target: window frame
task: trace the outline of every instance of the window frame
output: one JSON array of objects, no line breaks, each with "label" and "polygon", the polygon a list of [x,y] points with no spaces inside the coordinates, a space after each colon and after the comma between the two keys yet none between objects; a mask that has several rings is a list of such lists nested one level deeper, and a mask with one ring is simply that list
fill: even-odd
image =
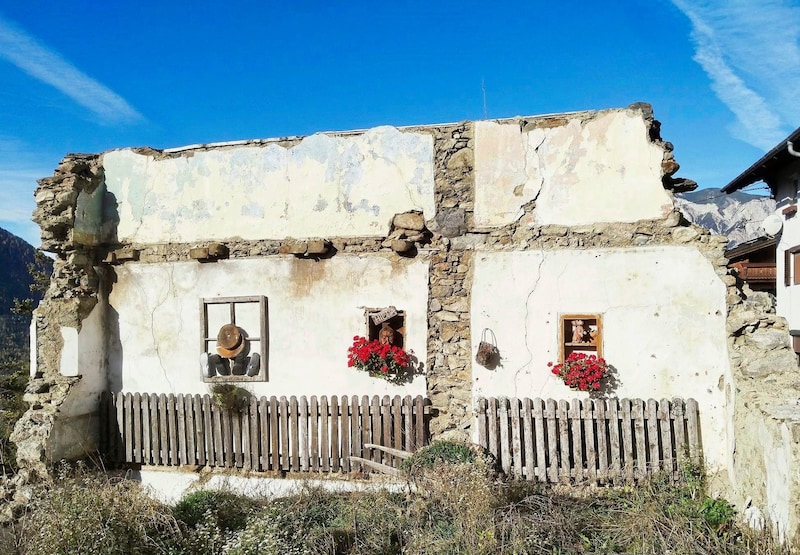
[{"label": "window frame", "polygon": [[[253,345],[256,341],[259,347],[258,352],[260,356],[260,367],[257,376],[236,375],[218,376],[209,377],[204,372],[202,376],[204,382],[208,383],[255,382],[269,382],[268,361],[269,345],[268,310],[268,300],[266,296],[261,295],[200,298],[200,310],[201,334],[200,343],[201,353],[216,353],[212,345],[217,339],[217,335],[211,335],[208,324],[208,305],[228,304],[230,313],[230,323],[236,324],[236,305],[259,303],[259,325],[258,336],[248,335],[247,339],[251,345],[251,354]],[[250,334],[252,330],[245,330]]]}]

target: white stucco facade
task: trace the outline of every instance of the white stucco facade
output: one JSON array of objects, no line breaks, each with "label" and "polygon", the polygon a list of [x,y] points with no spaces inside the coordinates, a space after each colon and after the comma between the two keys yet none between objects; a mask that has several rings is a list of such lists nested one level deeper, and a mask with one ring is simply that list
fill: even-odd
[{"label": "white stucco facade", "polygon": [[433,141],[431,135],[398,131],[392,127],[380,127],[352,136],[311,135],[290,148],[274,144],[241,146],[193,151],[189,154],[159,158],[129,150],[112,151],[104,154],[105,186],[117,203],[119,222],[116,236],[120,242],[159,243],[238,238],[249,239],[325,236],[382,236],[393,214],[413,210],[421,210],[428,219],[433,216]]},{"label": "white stucco facade", "polygon": [[[547,362],[559,362],[559,316],[563,314],[599,314],[602,318],[603,357],[614,367],[619,382],[613,396],[624,398],[694,398],[699,402],[706,462],[713,467],[725,467],[730,445],[725,385],[732,381],[727,349],[725,288],[709,262],[692,247],[666,246],[643,248],[476,253],[471,313],[472,330],[490,329],[495,333],[503,360],[495,370],[473,365],[473,395],[567,399],[588,395],[572,391],[550,372]],[[480,338],[473,335],[474,350]]]},{"label": "white stucco facade", "polygon": [[477,228],[484,229],[510,224],[523,217],[523,206],[535,199],[537,209],[523,221],[529,225],[578,225],[602,222],[627,222],[662,217],[673,208],[672,200],[661,183],[661,164],[665,150],[650,140],[647,127],[639,111],[624,110],[601,112],[586,122],[576,115],[567,115],[558,125],[522,130],[518,121],[501,122],[481,121],[475,123],[475,223]]},{"label": "white stucco facade", "polygon": [[263,295],[267,297],[267,323],[269,343],[266,381],[240,384],[256,395],[425,395],[425,378],[418,375],[410,385],[397,386],[347,366],[347,350],[356,335],[366,335],[364,308],[392,306],[407,313],[405,347],[412,350],[423,364],[426,359],[427,324],[426,320],[428,263],[422,261],[376,255],[360,257],[341,255],[325,261],[299,259],[292,256],[255,259],[224,260],[211,264],[184,262],[152,264],[127,264],[116,268],[116,281],[109,297],[109,326],[107,330],[110,386],[112,391],[199,394],[208,393],[208,384],[203,381],[200,362],[201,322],[199,316],[199,301],[204,298]]}]

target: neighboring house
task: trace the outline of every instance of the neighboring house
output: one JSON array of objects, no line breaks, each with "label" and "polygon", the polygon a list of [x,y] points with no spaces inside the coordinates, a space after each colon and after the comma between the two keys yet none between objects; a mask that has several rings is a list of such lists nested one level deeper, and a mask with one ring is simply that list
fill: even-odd
[{"label": "neighboring house", "polygon": [[795,151],[793,146],[796,142],[800,147],[800,127],[724,187],[722,191],[726,193],[732,193],[750,185],[762,181],[768,185],[776,202],[776,221],[780,229],[776,235],[777,242],[775,259],[777,268],[777,313],[788,320],[793,340],[794,351],[800,353],[800,221],[797,215],[798,196],[800,196],[800,152]]},{"label": "neighboring house", "polygon": [[764,236],[747,241],[725,251],[725,256],[729,259],[728,268],[735,268],[739,277],[754,291],[764,291],[776,296],[776,238]]},{"label": "neighboring house", "polygon": [[[658,465],[658,445],[671,447],[670,433],[684,434],[683,418],[650,402],[646,427],[640,407],[635,426],[587,403],[585,429],[564,404],[590,395],[570,390],[549,367],[576,351],[601,355],[613,366],[614,378],[606,397],[652,399],[695,398],[705,464],[734,502],[750,495],[784,529],[795,530],[800,487],[786,487],[779,476],[797,455],[792,449],[777,456],[771,446],[784,431],[738,396],[743,389],[777,373],[791,356],[783,323],[739,290],[723,255],[727,239],[688,223],[674,207],[673,192],[690,189],[694,183],[672,177],[679,168],[647,104],[620,109],[402,128],[384,127],[361,131],[158,150],[139,148],[65,157],[53,176],[39,181],[34,219],[41,226],[43,248],[57,255],[51,287],[34,316],[30,408],[14,431],[21,466],[42,473],[48,461],[80,456],[98,446],[98,430],[111,423],[113,431],[139,437],[122,455],[137,463],[207,464],[215,454],[196,445],[215,445],[227,419],[195,434],[189,423],[209,414],[205,404],[188,406],[216,384],[240,384],[264,400],[243,417],[255,432],[225,450],[259,468],[329,469],[330,444],[324,435],[312,461],[302,446],[326,433],[359,442],[370,429],[399,430],[390,415],[405,419],[413,410],[369,406],[359,424],[345,425],[344,414],[317,404],[316,396],[350,396],[423,396],[431,407],[430,435],[476,441],[483,432],[512,451],[516,471],[525,453],[529,479],[584,460],[565,451],[569,442],[601,457],[587,470],[605,472],[604,455],[636,431],[642,466]],[[397,386],[347,366],[347,353],[355,336],[389,337],[415,355],[417,374]],[[499,410],[500,430],[476,424],[476,406],[480,397],[552,398],[548,428],[521,442],[520,414]],[[98,412],[103,393],[158,394],[139,409]],[[298,405],[304,415],[325,415],[308,429],[267,397],[309,397]],[[285,424],[294,436],[276,435],[269,449],[251,457],[260,430],[276,430]],[[535,464],[526,451],[546,438],[550,449]],[[143,454],[141,448],[155,437],[180,439]],[[752,465],[741,453],[769,453],[766,466]],[[165,412],[179,417],[159,426],[151,417]]]}]

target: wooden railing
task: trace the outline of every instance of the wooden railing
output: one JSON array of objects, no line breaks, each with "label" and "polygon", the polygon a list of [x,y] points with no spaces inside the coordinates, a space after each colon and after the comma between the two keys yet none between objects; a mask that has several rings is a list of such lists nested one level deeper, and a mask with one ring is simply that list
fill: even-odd
[{"label": "wooden railing", "polygon": [[430,412],[429,401],[423,397],[333,396],[251,398],[248,406],[240,412],[220,409],[208,395],[176,395],[137,393],[105,393],[101,400],[100,449],[111,461],[152,465],[193,465],[243,468],[258,471],[301,472],[369,472],[370,466],[349,460],[351,456],[394,467],[401,459],[384,451],[363,447],[369,443],[412,452],[428,443],[427,416]]},{"label": "wooden railing", "polygon": [[555,483],[635,483],[657,472],[665,472],[677,477],[684,459],[698,462],[700,454],[697,402],[693,400],[650,400],[646,402],[640,399],[558,400],[489,398],[477,400],[477,415],[479,444],[491,452],[506,473],[524,479]]}]

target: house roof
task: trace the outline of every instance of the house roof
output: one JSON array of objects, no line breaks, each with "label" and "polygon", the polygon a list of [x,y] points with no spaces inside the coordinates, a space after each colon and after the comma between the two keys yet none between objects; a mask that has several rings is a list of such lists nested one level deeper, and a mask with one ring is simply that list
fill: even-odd
[{"label": "house roof", "polygon": [[725,257],[732,260],[754,253],[764,249],[769,249],[774,250],[776,244],[776,240],[774,237],[762,236],[739,244],[735,247],[725,251]]},{"label": "house roof", "polygon": [[722,192],[727,193],[732,193],[758,181],[765,181],[770,187],[774,193],[774,185],[770,182],[772,177],[791,160],[797,159],[788,152],[787,142],[795,143],[800,141],[800,128],[797,129],[768,152],[761,158],[729,183],[722,188]]}]

